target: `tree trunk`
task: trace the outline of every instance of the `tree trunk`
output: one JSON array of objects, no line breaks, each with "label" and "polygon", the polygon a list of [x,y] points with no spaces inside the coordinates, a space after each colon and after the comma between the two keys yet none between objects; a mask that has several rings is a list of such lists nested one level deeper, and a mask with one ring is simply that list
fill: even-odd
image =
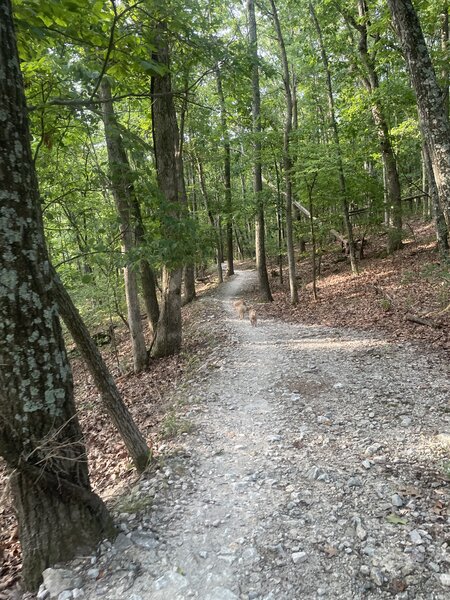
[{"label": "tree trunk", "polygon": [[357,0],[359,23],[345,15],[351,24],[359,33],[359,40],[358,49],[365,72],[362,81],[370,95],[372,106],[371,110],[373,120],[377,130],[385,175],[385,180],[387,187],[389,221],[388,242],[388,252],[392,252],[402,247],[402,217],[401,188],[397,165],[390,138],[388,124],[378,92],[379,88],[379,80],[373,58],[369,51],[367,26],[368,20],[366,0]]},{"label": "tree trunk", "polygon": [[131,415],[123,401],[120,393],[99,351],[77,309],[58,276],[52,268],[53,280],[53,294],[58,306],[59,312],[76,345],[88,367],[97,388],[101,394],[102,402],[111,420],[121,436],[137,470],[142,472],[148,464],[151,454],[144,438],[135,424]]},{"label": "tree trunk", "polygon": [[[163,75],[153,75],[151,81],[152,107],[152,128],[158,185],[167,204],[167,209],[172,220],[176,222],[180,217],[181,212],[179,182],[179,165],[177,160],[179,139],[178,129],[171,85],[168,42],[166,36],[166,24],[162,22],[157,25],[157,39],[158,51],[154,53],[152,58],[165,68]],[[175,354],[180,351],[182,338],[181,303],[181,291],[182,267],[178,265],[165,265],[163,268],[161,310],[152,352],[152,356],[156,358]],[[177,233],[168,226],[165,233],[168,240],[174,240]]]},{"label": "tree trunk", "polygon": [[216,71],[217,87],[220,105],[221,126],[222,130],[224,157],[224,175],[225,197],[226,228],[227,270],[227,276],[231,276],[234,274],[233,245],[232,207],[231,174],[231,147],[228,132],[226,117],[226,112],[225,99],[223,91],[221,75],[219,67],[217,64]]},{"label": "tree trunk", "polygon": [[442,209],[439,202],[437,186],[436,187],[430,154],[425,143],[423,146],[423,154],[425,166],[427,174],[429,195],[431,200],[431,203],[435,224],[436,237],[439,254],[444,258],[448,256],[449,248],[448,233],[448,229]]},{"label": "tree trunk", "polygon": [[[149,321],[150,328],[152,332],[156,331],[159,315],[159,306],[157,296],[157,280],[153,269],[147,259],[140,257],[139,264],[142,288],[142,294],[144,301],[147,317]],[[136,243],[142,247],[145,243],[145,232],[140,205],[138,200],[134,193],[132,193],[132,204],[134,216],[134,230]]]},{"label": "tree trunk", "polygon": [[2,276],[0,283],[0,453],[11,472],[11,489],[19,523],[19,535],[23,556],[23,580],[25,589],[34,590],[38,587],[43,569],[58,562],[69,560],[79,553],[91,552],[97,543],[114,532],[112,521],[104,504],[91,490],[84,444],[74,405],[72,377],[52,292],[52,277],[45,245],[38,187],[32,159],[23,84],[19,66],[10,0],[0,0],[0,122],[0,190],[3,217],[0,221],[0,269]]},{"label": "tree trunk", "polygon": [[272,14],[277,35],[279,48],[283,67],[283,81],[285,90],[286,110],[286,114],[283,143],[283,157],[286,197],[286,246],[287,250],[290,299],[292,305],[298,304],[298,290],[296,273],[293,232],[292,201],[292,170],[293,166],[290,154],[290,136],[292,131],[293,119],[293,92],[290,82],[290,74],[285,45],[276,7],[274,0],[270,0],[272,10]]},{"label": "tree trunk", "polygon": [[407,64],[413,87],[416,95],[422,131],[429,151],[438,192],[440,204],[448,225],[450,213],[450,128],[448,114],[442,91],[438,85],[435,72],[424,38],[418,17],[411,0],[388,0],[388,5],[391,12],[393,23],[398,35]]},{"label": "tree trunk", "polygon": [[322,61],[326,76],[329,112],[329,116],[333,133],[333,140],[336,147],[338,165],[339,181],[342,208],[349,247],[349,253],[352,273],[357,275],[358,271],[355,254],[355,247],[353,235],[353,230],[350,218],[347,194],[347,189],[342,156],[338,126],[335,111],[332,83],[331,72],[322,34],[322,30],[312,3],[310,1],[309,6],[310,13],[318,35]]},{"label": "tree trunk", "polygon": [[210,206],[209,195],[206,187],[206,183],[202,164],[197,156],[197,163],[199,174],[200,185],[205,207],[211,227],[214,233],[216,244],[216,265],[219,283],[223,283],[223,278],[221,254],[221,249],[220,234],[216,225],[214,217]]},{"label": "tree trunk", "polygon": [[131,336],[134,370],[137,373],[145,369],[147,365],[147,353],[140,311],[138,294],[137,277],[131,261],[130,256],[136,245],[134,232],[133,215],[132,184],[131,171],[115,116],[111,96],[111,89],[108,79],[104,77],[100,87],[100,93],[102,101],[102,112],[108,156],[112,191],[120,222],[120,231],[123,251],[125,255],[126,264],[124,268],[125,290],[127,306],[128,322]]},{"label": "tree trunk", "polygon": [[254,166],[253,170],[254,180],[254,190],[256,205],[255,236],[255,250],[260,294],[262,301],[268,302],[273,300],[270,288],[266,264],[265,241],[265,229],[264,206],[262,191],[261,139],[261,120],[258,55],[257,50],[257,33],[254,0],[247,0],[247,4],[249,20],[249,32],[250,50],[252,62],[252,113],[254,141]]},{"label": "tree trunk", "polygon": [[195,299],[196,295],[195,284],[195,268],[193,264],[189,264],[184,267],[184,290],[183,305],[187,304],[191,302]]}]

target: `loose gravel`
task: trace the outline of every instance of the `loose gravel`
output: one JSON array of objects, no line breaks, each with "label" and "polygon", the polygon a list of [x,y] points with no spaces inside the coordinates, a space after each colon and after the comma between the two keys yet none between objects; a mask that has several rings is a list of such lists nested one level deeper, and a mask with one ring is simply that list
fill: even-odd
[{"label": "loose gravel", "polygon": [[121,532],[114,543],[104,542],[95,555],[79,558],[62,569],[48,569],[38,598],[128,600],[289,600],[383,598],[442,600],[450,598],[450,519],[448,514],[450,462],[450,418],[448,370],[442,359],[408,343],[390,344],[377,334],[259,319],[256,327],[239,317],[232,303],[256,283],[254,272],[242,271],[222,286],[216,294],[199,301],[205,337],[226,333],[226,342],[213,346],[206,360],[177,391],[173,400],[177,410],[173,425],[183,432],[156,472],[145,474],[130,493],[121,500],[116,519]]}]

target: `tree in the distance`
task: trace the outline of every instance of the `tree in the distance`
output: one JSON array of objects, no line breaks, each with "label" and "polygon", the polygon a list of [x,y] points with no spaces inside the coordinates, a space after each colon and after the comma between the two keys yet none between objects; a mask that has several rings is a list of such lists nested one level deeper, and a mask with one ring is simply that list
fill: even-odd
[{"label": "tree in the distance", "polygon": [[15,38],[10,0],[0,0],[0,155],[0,240],[2,251],[0,258],[0,364],[0,452],[11,471],[11,487],[19,523],[19,534],[23,555],[23,578],[26,589],[36,589],[43,570],[56,562],[71,559],[77,552],[90,550],[97,542],[113,533],[113,523],[104,504],[90,487],[85,448],[74,407],[72,376],[65,349],[52,288],[52,274],[44,242],[38,186],[31,154],[26,108]]}]

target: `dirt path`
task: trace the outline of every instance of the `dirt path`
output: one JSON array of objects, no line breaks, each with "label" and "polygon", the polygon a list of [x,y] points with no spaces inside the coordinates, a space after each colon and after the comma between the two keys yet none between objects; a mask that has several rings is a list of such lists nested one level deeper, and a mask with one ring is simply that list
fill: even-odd
[{"label": "dirt path", "polygon": [[123,505],[118,520],[123,532],[112,546],[106,544],[99,555],[72,563],[71,597],[140,600],[212,600],[255,599],[266,600],[378,598],[439,599],[450,598],[450,524],[447,512],[450,490],[442,465],[449,460],[450,430],[448,374],[436,358],[418,353],[411,345],[389,345],[380,337],[344,330],[261,321],[255,329],[235,315],[232,301],[256,283],[254,273],[243,271],[223,286],[218,294],[200,301],[205,336],[226,329],[228,342],[215,347],[207,361],[177,393],[178,409],[194,427],[193,432],[179,436],[179,450],[166,458],[156,476],[144,477]]}]

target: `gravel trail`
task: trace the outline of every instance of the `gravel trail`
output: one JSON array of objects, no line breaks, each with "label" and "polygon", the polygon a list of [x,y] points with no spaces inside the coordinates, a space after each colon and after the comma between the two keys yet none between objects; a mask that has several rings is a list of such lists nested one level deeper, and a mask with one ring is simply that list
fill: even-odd
[{"label": "gravel trail", "polygon": [[[207,360],[178,391],[174,400],[194,430],[177,438],[178,447],[152,476],[143,476],[117,519],[122,531],[114,544],[103,544],[98,555],[74,561],[69,567],[71,597],[140,600],[286,600],[391,598],[441,600],[450,598],[450,520],[448,515],[450,460],[450,427],[448,371],[440,358],[422,353],[410,344],[388,344],[380,335],[314,326],[293,325],[272,320],[259,320],[256,328],[238,318],[232,302],[257,281],[253,272],[243,271],[222,286],[214,296],[199,301],[205,335],[226,332],[226,342],[214,347]],[[53,569],[47,576],[48,587],[52,589]]]}]

